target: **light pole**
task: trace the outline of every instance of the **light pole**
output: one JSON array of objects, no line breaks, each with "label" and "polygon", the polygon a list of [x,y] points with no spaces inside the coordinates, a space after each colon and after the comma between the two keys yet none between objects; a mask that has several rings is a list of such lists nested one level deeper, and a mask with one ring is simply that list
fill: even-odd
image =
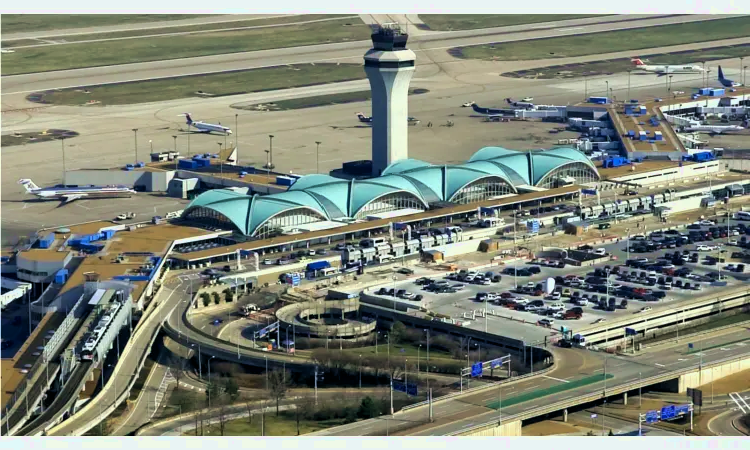
[{"label": "light pole", "polygon": [[153,144],[152,140],[149,140],[150,148],[150,152],[153,153]]},{"label": "light pole", "polygon": [[609,81],[607,80],[605,80],[606,86],[605,96],[609,94]]},{"label": "light pole", "polygon": [[587,86],[588,80],[587,82],[587,78],[584,74],[584,101],[588,101],[587,90]]},{"label": "light pole", "polygon": [[321,143],[321,141],[316,141],[316,173],[320,173],[319,168],[319,147]]},{"label": "light pole", "polygon": [[642,405],[642,374],[643,373],[639,372],[639,409]]},{"label": "light pole", "polygon": [[606,368],[607,360],[607,356],[605,353],[604,362],[604,382],[603,397],[604,397],[603,401],[602,422],[602,436],[604,436],[604,420],[606,409],[606,383],[607,375]]},{"label": "light pole", "polygon": [[64,135],[61,139],[62,160],[63,171],[62,178],[62,184],[65,185],[66,183],[66,171],[65,152],[64,141],[66,137]]},{"label": "light pole", "polygon": [[359,358],[359,389],[362,389],[362,359],[361,361],[362,356],[360,353]]},{"label": "light pole", "polygon": [[[223,185],[223,166],[222,147],[222,143],[220,142],[218,142],[219,151],[220,167],[220,171],[222,182],[222,187]],[[225,138],[226,140],[226,136],[225,134]]]},{"label": "light pole", "polygon": [[208,397],[208,406],[210,409],[211,393],[211,388],[212,386],[210,368],[210,364],[211,360],[216,356],[211,356],[211,358],[209,358],[207,362],[208,366],[208,383],[207,387]]},{"label": "light pole", "polygon": [[265,373],[266,389],[268,392],[269,388],[268,369],[268,364],[267,355],[264,355],[265,363]]},{"label": "light pole", "polygon": [[173,135],[174,145],[174,153],[173,157],[175,164],[175,169],[176,171],[178,167],[178,163],[179,159],[178,159],[176,154],[177,152],[177,135]]},{"label": "light pole", "polygon": [[273,156],[272,141],[275,135],[269,134],[269,169],[273,167],[273,163],[272,160]]},{"label": "light pole", "polygon": [[630,259],[629,256],[629,228],[625,228],[627,229],[625,230],[627,235],[626,242],[626,261]]},{"label": "light pole", "polygon": [[[238,148],[238,115],[236,112],[235,117],[235,148]],[[239,161],[239,156],[237,155],[235,162],[237,164]]]},{"label": "light pole", "polygon": [[421,344],[418,346],[418,350],[417,369],[417,383],[419,380],[420,364],[420,360]]},{"label": "light pole", "polygon": [[669,75],[669,93],[671,93],[671,89],[672,79],[673,75]]},{"label": "light pole", "polygon": [[629,70],[627,71],[628,75],[628,82],[627,101],[629,101],[631,97],[630,96],[631,80],[631,76],[632,70]]},{"label": "light pole", "polygon": [[135,159],[134,163],[137,163],[138,161],[137,148],[137,133],[138,129],[136,128],[132,129],[132,130],[134,133],[134,145]]}]

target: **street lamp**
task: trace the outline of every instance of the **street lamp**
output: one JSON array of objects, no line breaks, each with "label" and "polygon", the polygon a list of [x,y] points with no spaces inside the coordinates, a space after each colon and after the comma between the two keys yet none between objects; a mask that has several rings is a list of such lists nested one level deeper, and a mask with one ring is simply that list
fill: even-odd
[{"label": "street lamp", "polygon": [[321,143],[321,141],[316,141],[316,173],[320,173],[319,168],[319,147]]},{"label": "street lamp", "polygon": [[208,394],[208,406],[210,409],[210,404],[211,398],[210,393],[211,395],[211,383],[210,364],[211,360],[216,356],[211,356],[208,360],[207,365],[208,363],[208,384],[207,388]]},{"label": "street lamp", "polygon": [[361,361],[362,356],[360,353],[359,358],[359,389],[363,388],[362,387],[362,359]]},{"label": "street lamp", "polygon": [[631,78],[632,69],[627,71],[628,75],[628,90],[627,97],[626,101],[629,101],[631,97],[630,96]]},{"label": "street lamp", "polygon": [[178,166],[178,160],[179,160],[176,155],[177,151],[177,135],[173,135],[174,145],[174,153],[173,158],[175,162],[175,170],[177,170]]},{"label": "street lamp", "polygon": [[[223,164],[222,149],[222,145],[224,145],[220,142],[218,142],[219,152],[220,167],[220,171],[222,182],[222,187],[223,185]],[[226,140],[226,136],[225,134],[225,138]]]},{"label": "street lamp", "polygon": [[150,152],[153,153],[153,144],[152,140],[149,140],[150,148]]},{"label": "street lamp", "polygon": [[273,162],[272,160],[273,156],[272,141],[275,135],[269,134],[269,169],[273,168]]},{"label": "street lamp", "polygon": [[139,129],[135,128],[131,130],[134,132],[134,143],[135,159],[134,163],[137,163],[138,161],[137,148],[137,132],[138,130]]},{"label": "street lamp", "polygon": [[606,80],[605,79],[606,87],[605,95],[608,95],[610,91],[609,88],[609,82],[610,81]]},{"label": "street lamp", "polygon": [[62,159],[63,171],[62,182],[64,186],[66,183],[66,169],[65,156],[65,152],[64,141],[66,137],[64,135],[61,139]]}]

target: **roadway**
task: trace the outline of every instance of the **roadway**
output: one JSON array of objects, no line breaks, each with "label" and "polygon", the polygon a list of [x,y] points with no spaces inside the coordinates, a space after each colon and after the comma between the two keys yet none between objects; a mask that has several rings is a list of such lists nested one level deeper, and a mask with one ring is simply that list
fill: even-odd
[{"label": "roadway", "polygon": [[[123,82],[139,80],[276,66],[276,65],[333,62],[361,63],[362,56],[372,45],[369,40],[343,43],[313,45],[187,58],[26,74],[3,76],[3,95],[22,93],[81,86]],[[450,57],[445,50],[456,47],[566,36],[715,19],[726,17],[711,15],[692,15],[688,16],[663,16],[656,18],[639,18],[627,21],[613,21],[605,16],[592,21],[587,25],[559,29],[560,23],[554,22],[528,27],[509,27],[496,28],[491,31],[480,29],[430,34],[421,36],[409,46],[417,53],[417,65],[435,65],[433,51],[442,50],[440,57],[444,54]],[[428,52],[422,58],[418,54]]]},{"label": "roadway", "polygon": [[[150,351],[152,339],[160,326],[161,320],[166,314],[161,311],[168,312],[184,299],[185,294],[190,288],[188,283],[180,282],[175,284],[176,280],[170,280],[162,288],[153,301],[161,304],[158,309],[153,310],[142,319],[105,384],[103,389],[94,397],[79,411],[61,424],[49,431],[48,435],[62,436],[71,435],[81,435],[100,422],[100,410],[106,411],[108,407],[112,408],[116,401],[120,397],[128,390],[128,386],[133,377],[137,376],[137,368],[145,353]],[[200,282],[192,281],[197,286]]]},{"label": "roadway", "polygon": [[737,408],[732,408],[719,414],[711,419],[708,424],[709,431],[718,436],[731,437],[747,436],[736,425],[745,414]]},{"label": "roadway", "polygon": [[[615,436],[638,436],[639,432],[639,428],[637,423],[619,418],[606,415],[601,415],[599,408],[568,413],[568,422],[575,422],[581,425],[595,430],[599,429],[599,433],[594,432],[605,437],[611,429]],[[642,426],[642,436],[682,436],[682,434],[644,425]],[[597,414],[597,418],[591,419],[591,414]]]},{"label": "roadway", "polygon": [[[452,434],[499,418],[498,411],[486,406],[500,403],[500,399],[509,399],[518,394],[529,396],[528,400],[502,408],[502,418],[509,418],[517,415],[533,413],[534,408],[544,408],[548,405],[604,390],[616,388],[620,385],[637,382],[643,379],[676,371],[705,365],[727,358],[748,354],[747,346],[731,343],[736,340],[736,336],[729,335],[719,338],[707,338],[705,347],[724,344],[721,348],[688,354],[676,352],[670,347],[636,357],[608,356],[605,369],[605,354],[575,349],[555,349],[558,367],[545,375],[517,382],[504,383],[501,389],[492,388],[442,401],[433,405],[435,422],[426,422],[427,407],[420,407],[390,416],[347,425],[316,433],[317,435],[346,436],[384,435],[397,429],[399,435],[435,436]],[[602,373],[606,371],[613,378],[565,390],[563,385]],[[540,392],[537,398],[531,392],[556,386],[558,390],[551,393]],[[701,340],[694,340],[693,344],[700,348]]]}]

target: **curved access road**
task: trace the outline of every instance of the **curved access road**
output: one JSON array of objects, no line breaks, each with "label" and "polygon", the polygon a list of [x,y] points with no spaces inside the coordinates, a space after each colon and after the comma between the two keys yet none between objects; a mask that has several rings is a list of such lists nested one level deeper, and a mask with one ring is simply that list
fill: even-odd
[{"label": "curved access road", "polygon": [[730,436],[748,436],[742,432],[736,424],[745,414],[738,409],[732,408],[716,416],[709,421],[708,425],[709,431],[716,435],[725,437]]},{"label": "curved access road", "polygon": [[[3,76],[3,95],[7,95],[73,87],[114,83],[266,67],[288,64],[361,62],[362,54],[372,46],[369,40],[345,43],[325,44],[177,59],[77,69],[8,76]],[[454,47],[566,36],[717,19],[731,16],[701,15],[679,16],[625,16],[578,19],[527,26],[445,32],[421,35],[412,47],[416,53],[450,49]],[[429,58],[417,58],[417,65],[436,64]]]}]

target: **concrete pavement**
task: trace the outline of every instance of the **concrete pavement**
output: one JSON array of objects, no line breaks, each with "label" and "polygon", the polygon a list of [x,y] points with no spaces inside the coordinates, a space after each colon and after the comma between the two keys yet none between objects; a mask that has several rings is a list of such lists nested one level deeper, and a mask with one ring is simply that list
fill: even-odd
[{"label": "concrete pavement", "polygon": [[[316,45],[227,54],[88,68],[8,76],[3,77],[3,95],[79,86],[102,84],[196,74],[212,73],[233,70],[267,67],[285,64],[297,64],[331,62],[361,62],[362,54],[372,46],[369,40],[354,42]],[[419,45],[410,45],[418,55],[416,65],[433,64],[433,53],[420,58],[418,53],[439,50],[440,59],[456,60],[444,50],[456,47],[565,36],[716,19],[714,15],[692,15],[613,22],[604,17],[581,27],[559,29],[556,22],[529,27],[505,27],[494,29],[494,35],[487,35],[487,30],[472,30],[438,33],[420,36]],[[457,60],[470,65],[471,61]]]},{"label": "concrete pavement", "polygon": [[709,421],[708,427],[711,432],[718,436],[747,436],[742,432],[741,432],[735,424],[736,421],[740,420],[744,414],[737,408],[732,408],[716,416]]},{"label": "concrete pavement", "polygon": [[33,31],[27,32],[3,33],[0,37],[2,41],[56,37],[91,34],[153,29],[222,23],[251,20],[264,19],[293,15],[295,14],[234,14],[230,15],[218,15],[166,21],[133,23],[65,29]]}]

